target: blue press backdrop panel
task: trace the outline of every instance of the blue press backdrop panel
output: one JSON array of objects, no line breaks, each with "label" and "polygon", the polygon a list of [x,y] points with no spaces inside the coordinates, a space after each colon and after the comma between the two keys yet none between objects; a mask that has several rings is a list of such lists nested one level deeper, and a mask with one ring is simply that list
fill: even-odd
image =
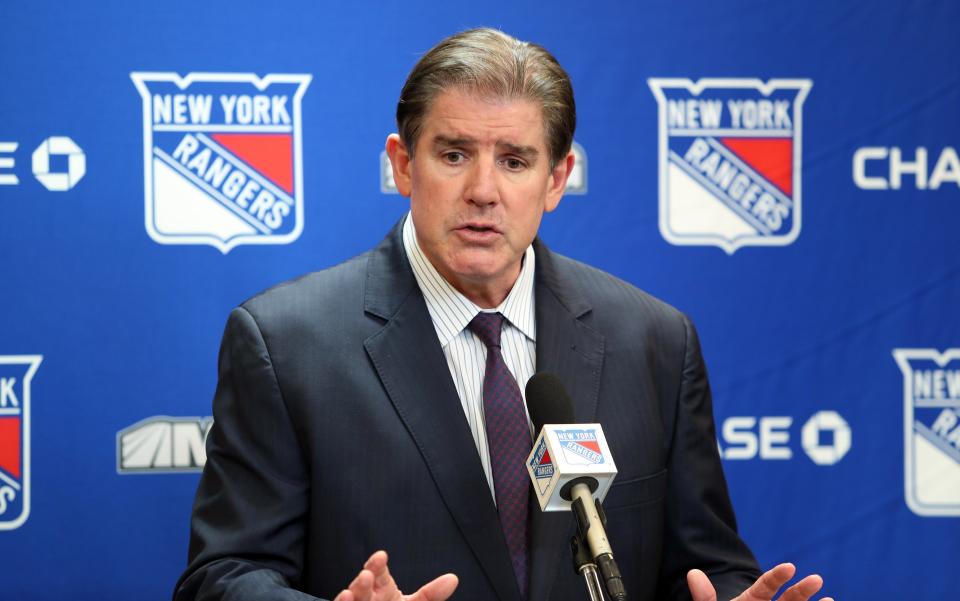
[{"label": "blue press backdrop panel", "polygon": [[[563,2],[473,7],[414,2],[326,6],[310,2],[98,3],[94,5],[6,4],[0,7],[0,157],[0,176],[15,174],[18,184],[0,183],[0,357],[43,355],[31,383],[30,516],[20,527],[0,532],[0,599],[163,599],[185,564],[189,515],[197,474],[118,473],[118,433],[151,416],[209,416],[219,339],[230,308],[278,281],[339,262],[374,245],[407,208],[405,198],[381,192],[379,157],[403,80],[416,59],[441,37],[470,26],[491,25],[550,48],[572,75],[578,104],[577,140],[587,154],[587,193],[568,196],[544,222],[540,235],[553,249],[608,270],[684,310],[698,325],[712,380],[721,449],[742,532],[765,567],[786,559],[825,576],[827,593],[841,599],[900,598],[927,600],[950,598],[957,587],[948,567],[960,556],[960,500],[944,505],[954,516],[924,516],[908,507],[907,495],[930,495],[907,471],[912,435],[905,440],[905,406],[914,407],[893,350],[960,348],[959,168],[952,170],[959,131],[960,74],[954,64],[959,48],[960,5],[949,1],[848,3],[698,2],[595,3]],[[303,231],[291,245],[239,245],[225,254],[210,245],[165,245],[152,241],[145,228],[144,108],[131,72],[312,74],[302,102]],[[804,79],[813,83],[802,107],[802,225],[796,242],[783,246],[745,246],[730,255],[714,245],[670,245],[660,231],[659,109],[648,78]],[[69,190],[49,191],[34,174],[32,154],[53,136],[70,137],[85,157],[85,175]],[[900,148],[902,162],[914,161],[919,147],[927,151],[926,187],[906,173],[899,189],[863,189],[891,181],[891,149]],[[70,160],[54,146],[48,172],[68,173]],[[843,454],[845,430],[819,412],[834,412],[847,426],[851,445]],[[944,410],[959,406],[960,392],[945,388]],[[822,466],[811,459],[819,448],[839,455]],[[943,354],[940,366],[956,375],[957,358]],[[821,426],[804,448],[804,427]],[[17,371],[0,363],[0,379]]]}]

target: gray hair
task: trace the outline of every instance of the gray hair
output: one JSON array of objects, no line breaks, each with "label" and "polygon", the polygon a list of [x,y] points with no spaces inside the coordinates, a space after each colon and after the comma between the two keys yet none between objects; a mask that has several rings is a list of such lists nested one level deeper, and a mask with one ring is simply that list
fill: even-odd
[{"label": "gray hair", "polygon": [[397,105],[396,116],[400,137],[412,155],[426,115],[437,95],[450,88],[460,88],[492,98],[532,100],[541,106],[552,168],[569,153],[576,124],[576,113],[572,86],[568,75],[553,55],[537,44],[518,40],[496,29],[480,28],[460,32],[441,41],[420,59],[407,77]]}]

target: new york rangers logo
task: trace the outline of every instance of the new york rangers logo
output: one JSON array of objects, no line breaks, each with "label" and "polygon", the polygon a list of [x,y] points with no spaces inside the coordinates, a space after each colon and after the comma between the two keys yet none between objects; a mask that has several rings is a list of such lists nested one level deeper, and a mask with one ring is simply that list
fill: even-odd
[{"label": "new york rangers logo", "polygon": [[534,478],[534,481],[541,495],[545,493],[556,471],[550,457],[545,438],[546,437],[542,437],[537,446],[529,461],[530,470]]},{"label": "new york rangers logo", "polygon": [[664,238],[674,245],[716,245],[731,254],[743,246],[779,246],[791,244],[799,235],[801,224],[801,161],[802,105],[812,85],[810,79],[773,79],[765,83],[756,79],[702,79],[696,82],[689,79],[652,78],[648,82],[658,102],[659,126],[659,227]]},{"label": "new york rangers logo", "polygon": [[558,430],[556,434],[565,460],[572,465],[594,465],[604,463],[604,457],[596,433],[596,429],[572,429],[568,430]]},{"label": "new york rangers logo", "polygon": [[904,412],[905,497],[908,506],[915,514],[929,516],[960,516],[960,349],[948,349],[942,354],[933,349],[894,349],[893,354],[903,374]]},{"label": "new york rangers logo", "polygon": [[239,244],[286,244],[298,239],[303,227],[303,204],[301,100],[311,79],[311,75],[271,74],[261,78],[253,74],[203,73],[188,74],[135,72],[130,74],[143,101],[145,192],[145,226],[152,240],[162,244],[210,244],[225,253]]},{"label": "new york rangers logo", "polygon": [[17,356],[0,356],[0,530],[16,529],[27,520],[30,510],[30,388],[32,379],[43,357],[36,355]]}]

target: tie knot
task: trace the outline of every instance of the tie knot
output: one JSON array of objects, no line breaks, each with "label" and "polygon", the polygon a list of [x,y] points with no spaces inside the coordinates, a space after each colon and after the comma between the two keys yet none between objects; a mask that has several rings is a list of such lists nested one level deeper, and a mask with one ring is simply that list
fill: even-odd
[{"label": "tie knot", "polygon": [[501,313],[497,313],[481,312],[476,315],[468,325],[469,329],[480,338],[483,343],[488,347],[500,348],[501,332],[502,325],[505,318]]}]

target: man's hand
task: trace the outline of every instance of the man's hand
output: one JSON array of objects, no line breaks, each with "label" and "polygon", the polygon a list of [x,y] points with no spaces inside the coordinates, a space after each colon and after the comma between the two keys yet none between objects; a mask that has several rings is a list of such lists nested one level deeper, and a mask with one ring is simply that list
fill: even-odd
[{"label": "man's hand", "polygon": [[349,586],[336,597],[333,601],[445,601],[452,595],[458,584],[458,578],[453,574],[445,574],[424,585],[417,591],[410,595],[405,595],[399,590],[390,573],[387,565],[388,557],[386,551],[376,551],[367,561],[358,575]]},{"label": "man's hand", "polygon": [[[752,586],[732,601],[772,601],[774,596],[781,587],[794,576],[796,569],[791,563],[784,563],[777,566],[763,574]],[[779,601],[806,601],[819,591],[824,583],[819,575],[810,575],[790,587],[780,596]],[[695,569],[688,572],[687,579],[693,601],[717,601],[716,591],[704,572]],[[830,598],[825,598],[820,601],[834,601]]]}]

